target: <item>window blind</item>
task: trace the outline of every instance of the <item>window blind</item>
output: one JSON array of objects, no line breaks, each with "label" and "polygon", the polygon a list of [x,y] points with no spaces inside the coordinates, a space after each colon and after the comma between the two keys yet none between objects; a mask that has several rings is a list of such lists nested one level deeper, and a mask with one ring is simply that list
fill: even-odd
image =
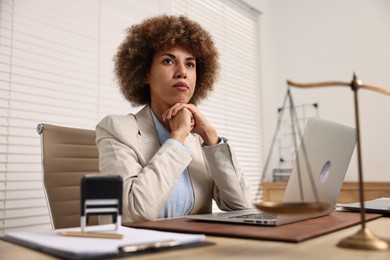
[{"label": "window blind", "polygon": [[228,137],[234,145],[237,156],[252,185],[254,195],[258,188],[262,155],[261,143],[261,102],[259,42],[259,13],[238,1],[208,1],[204,0],[190,1],[131,1],[89,0],[85,1],[71,0],[1,0],[0,5],[0,188],[0,235],[8,231],[46,229],[52,229],[43,189],[40,138],[35,129],[40,122],[80,128],[94,129],[97,122],[107,114],[124,114],[137,112],[139,107],[133,107],[122,98],[114,80],[112,58],[124,36],[124,29],[148,17],[162,13],[184,14],[198,21],[213,35],[221,55],[221,76],[211,96],[200,105],[200,109],[217,128],[220,135]]},{"label": "window blind", "polygon": [[241,165],[251,185],[254,198],[259,200],[259,188],[262,160],[262,149],[261,128],[262,124],[261,103],[260,70],[259,13],[239,1],[188,1],[184,6],[180,0],[173,2],[173,12],[183,13],[197,21],[212,34],[220,53],[221,67],[220,79],[215,86],[215,89],[207,99],[199,105],[200,109],[218,130],[219,135],[227,137],[231,143]]}]

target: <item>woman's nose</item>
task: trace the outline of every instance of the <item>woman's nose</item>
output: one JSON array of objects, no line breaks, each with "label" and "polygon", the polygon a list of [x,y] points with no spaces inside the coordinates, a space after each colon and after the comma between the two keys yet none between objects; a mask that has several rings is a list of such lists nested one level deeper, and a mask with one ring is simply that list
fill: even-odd
[{"label": "woman's nose", "polygon": [[175,78],[185,78],[187,77],[186,72],[186,66],[183,64],[181,64],[177,66],[175,74]]}]

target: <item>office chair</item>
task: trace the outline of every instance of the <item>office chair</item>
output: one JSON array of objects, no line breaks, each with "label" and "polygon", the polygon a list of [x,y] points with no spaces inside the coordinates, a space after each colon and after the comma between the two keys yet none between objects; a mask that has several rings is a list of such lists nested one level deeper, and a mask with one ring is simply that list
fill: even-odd
[{"label": "office chair", "polygon": [[[52,226],[55,229],[74,227],[80,227],[80,179],[86,174],[99,172],[99,166],[98,151],[95,142],[95,131],[83,129],[65,127],[40,123],[37,127],[37,131],[41,136],[42,159],[43,169],[43,176],[46,199],[47,199]],[[98,221],[96,215],[89,218],[89,225],[97,225]]]}]

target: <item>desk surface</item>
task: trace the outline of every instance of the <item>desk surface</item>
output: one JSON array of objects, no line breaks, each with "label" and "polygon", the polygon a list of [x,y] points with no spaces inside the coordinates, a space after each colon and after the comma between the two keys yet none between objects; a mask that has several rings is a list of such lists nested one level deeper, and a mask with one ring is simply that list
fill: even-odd
[{"label": "desk surface", "polygon": [[[256,240],[207,236],[207,240],[216,243],[215,245],[186,249],[147,254],[139,256],[135,256],[119,259],[165,259],[169,260],[176,259],[252,259],[260,258],[277,260],[280,259],[287,259],[291,260],[298,259],[314,259],[318,260],[327,259],[340,259],[369,260],[373,259],[378,260],[390,259],[390,251],[373,251],[346,249],[335,246],[341,239],[352,235],[360,229],[359,225],[297,244]],[[0,259],[25,259],[36,260],[57,259],[48,255],[0,240]],[[390,218],[381,218],[367,223],[367,227],[375,234],[390,241]]]}]

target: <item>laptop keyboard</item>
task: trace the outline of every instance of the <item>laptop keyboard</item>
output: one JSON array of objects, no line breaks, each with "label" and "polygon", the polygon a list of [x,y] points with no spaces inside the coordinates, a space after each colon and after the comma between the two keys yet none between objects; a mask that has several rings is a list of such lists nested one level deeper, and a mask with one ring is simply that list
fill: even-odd
[{"label": "laptop keyboard", "polygon": [[276,214],[268,213],[256,213],[254,214],[248,214],[236,216],[230,217],[231,218],[248,219],[260,219],[258,220],[265,219],[275,219],[277,215]]}]

